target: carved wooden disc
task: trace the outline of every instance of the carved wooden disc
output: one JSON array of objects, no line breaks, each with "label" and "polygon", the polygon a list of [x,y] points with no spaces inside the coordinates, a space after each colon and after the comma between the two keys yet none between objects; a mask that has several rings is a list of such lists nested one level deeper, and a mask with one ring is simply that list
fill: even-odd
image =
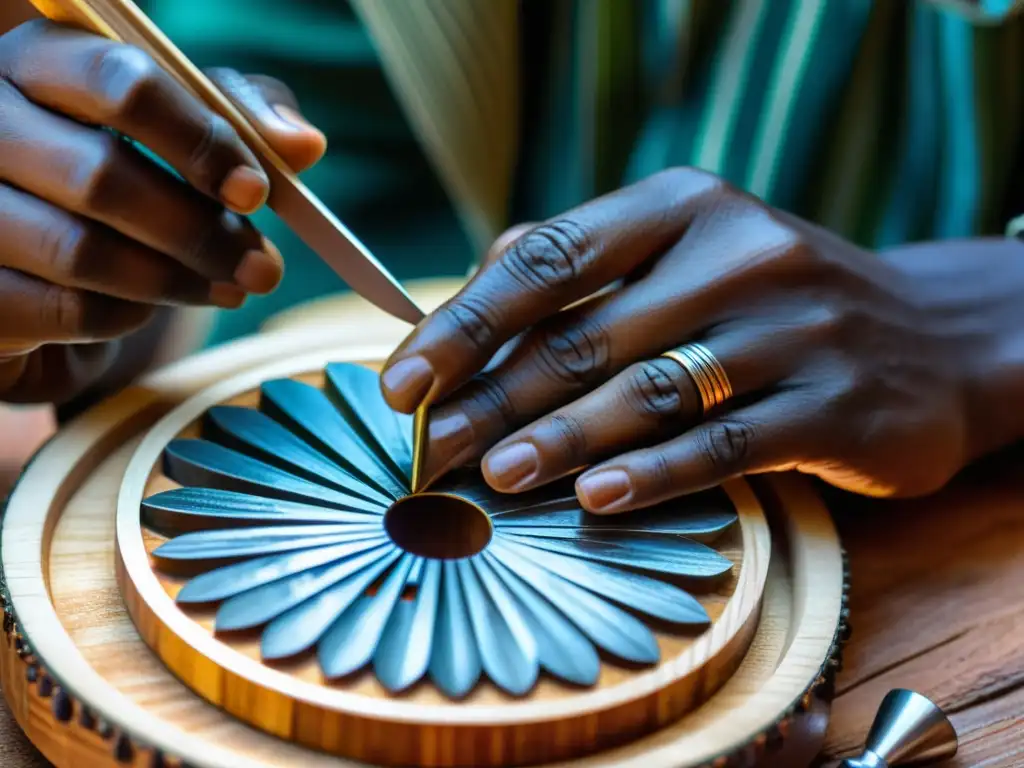
[{"label": "carved wooden disc", "polygon": [[[731,559],[733,577],[709,591],[668,579],[672,587],[689,589],[714,621],[697,639],[650,621],[634,610],[624,612],[654,631],[661,652],[658,664],[644,669],[603,653],[597,683],[573,686],[541,670],[536,684],[520,692],[507,693],[484,672],[468,697],[451,699],[427,675],[403,694],[389,692],[371,666],[361,675],[325,682],[313,655],[272,666],[259,660],[258,639],[211,633],[208,616],[178,607],[173,598],[183,579],[169,577],[147,553],[157,540],[140,525],[140,501],[152,492],[168,489],[158,460],[172,437],[194,435],[201,415],[217,404],[255,405],[252,394],[263,381],[297,377],[320,386],[324,364],[340,360],[381,360],[385,349],[331,349],[299,354],[323,344],[292,332],[238,342],[171,367],[86,414],[44,447],[11,497],[2,527],[6,643],[0,647],[0,682],[16,719],[57,766],[179,765],[226,767],[288,765],[316,768],[356,764],[332,754],[358,755],[378,763],[494,765],[564,754],[572,765],[662,768],[711,764],[762,765],[766,756],[787,754],[785,765],[804,764],[789,757],[805,722],[820,730],[823,718],[798,715],[825,701],[842,622],[844,566],[828,514],[801,483],[779,478],[761,498],[772,501],[770,538],[758,499],[744,482],[728,488],[740,523],[709,546]],[[611,739],[623,743],[579,759],[567,757],[603,746]],[[522,747],[524,742],[551,738],[555,747]],[[458,738],[471,731],[487,746]],[[761,536],[772,554],[754,545]],[[764,587],[745,589],[748,577]],[[704,703],[678,720],[673,715]]]},{"label": "carved wooden disc", "polygon": [[419,497],[410,495],[411,421],[384,406],[374,371],[350,362],[309,372],[300,361],[288,376],[256,369],[192,398],[153,426],[127,467],[119,501],[117,554],[121,588],[131,614],[151,648],[192,690],[250,724],[307,746],[369,762],[403,765],[508,765],[566,759],[637,738],[697,707],[731,675],[745,654],[756,626],[770,560],[770,534],[759,503],[743,483],[637,514],[602,518],[583,513],[569,483],[514,497],[495,494],[471,471]]}]

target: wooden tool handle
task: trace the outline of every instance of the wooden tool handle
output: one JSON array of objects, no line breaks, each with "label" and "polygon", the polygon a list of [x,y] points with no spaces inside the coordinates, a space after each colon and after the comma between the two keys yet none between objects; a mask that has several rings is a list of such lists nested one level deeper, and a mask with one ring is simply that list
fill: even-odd
[{"label": "wooden tool handle", "polygon": [[231,124],[241,138],[257,156],[273,181],[281,177],[295,185],[298,180],[283,159],[273,150],[255,126],[253,121],[208,78],[145,16],[131,0],[30,0],[44,16],[54,21],[83,29],[110,39],[136,46],[147,53],[188,91]]}]

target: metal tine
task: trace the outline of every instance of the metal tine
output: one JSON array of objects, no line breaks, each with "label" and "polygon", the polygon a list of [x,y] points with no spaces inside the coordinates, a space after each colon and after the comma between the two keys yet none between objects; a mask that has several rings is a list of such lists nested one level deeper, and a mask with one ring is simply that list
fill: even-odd
[{"label": "metal tine", "polygon": [[347,608],[365,592],[381,574],[385,572],[402,554],[396,547],[370,566],[322,591],[274,619],[264,630],[261,640],[261,652],[264,659],[282,659],[301,653],[316,644],[327,630]]},{"label": "metal tine", "polygon": [[208,487],[265,497],[301,502],[350,511],[378,511],[381,505],[309,481],[212,442],[199,439],[179,439],[171,442],[164,450],[164,470],[168,477],[182,485]]},{"label": "metal tine", "polygon": [[261,388],[260,409],[286,426],[348,471],[354,474],[379,491],[394,498],[406,495],[409,491],[407,479],[394,473],[388,463],[380,458],[372,446],[364,442],[357,432],[344,418],[327,396],[319,389],[303,382],[289,379],[265,382]]},{"label": "metal tine", "polygon": [[536,642],[507,592],[477,556],[456,561],[483,667],[495,684],[514,695],[523,695],[535,685],[539,672],[539,664]]},{"label": "metal tine", "polygon": [[217,612],[215,624],[218,630],[238,630],[262,625],[346,578],[364,571],[394,552],[396,548],[388,542],[377,539],[376,547],[312,570],[305,571],[255,588],[235,596],[224,602]]},{"label": "metal tine", "polygon": [[179,603],[204,603],[225,599],[262,585],[347,558],[379,546],[386,541],[386,536],[375,538],[248,560],[244,562],[224,566],[192,578],[175,597]]},{"label": "metal tine", "polygon": [[554,676],[574,684],[583,686],[595,684],[600,673],[600,658],[594,646],[585,635],[538,592],[529,586],[491,553],[486,552],[482,555],[495,574],[514,597],[531,632],[536,640],[539,662],[544,669]]},{"label": "metal tine", "polygon": [[416,599],[412,602],[398,601],[373,657],[375,672],[380,682],[392,692],[400,692],[412,686],[426,674],[428,668],[433,647],[433,640],[440,604],[440,588],[442,565],[441,561],[418,558],[407,579],[407,584],[412,584],[414,574],[418,574]]},{"label": "metal tine", "polygon": [[391,502],[392,498],[368,486],[363,479],[341,467],[267,415],[257,410],[235,406],[217,406],[208,411],[203,425],[203,437],[316,483],[359,496],[386,506]]},{"label": "metal tine", "polygon": [[385,402],[379,383],[379,377],[377,373],[363,366],[352,363],[331,363],[326,366],[325,381],[325,392],[344,417],[364,442],[374,445],[382,458],[391,464],[392,470],[409,482],[411,478],[412,452],[412,416],[393,411]]},{"label": "metal tine", "polygon": [[658,546],[651,542],[644,542],[643,551],[637,551],[638,546],[628,547],[608,541],[572,540],[560,540],[521,536],[502,531],[501,536],[523,545],[575,558],[596,561],[644,571],[694,578],[716,578],[728,572],[733,567],[730,560],[707,546],[691,540],[678,538]]},{"label": "metal tine", "polygon": [[142,507],[143,521],[147,527],[169,535],[204,529],[212,525],[241,527],[277,523],[345,523],[358,524],[375,523],[381,526],[383,512],[359,512],[339,510],[288,501],[262,498],[236,492],[205,488],[183,487],[155,494],[143,500]]},{"label": "metal tine", "polygon": [[635,617],[594,594],[545,570],[519,555],[505,544],[492,542],[490,553],[500,561],[537,589],[601,649],[626,661],[639,664],[655,664],[661,656],[657,642],[651,631]]},{"label": "metal tine", "polygon": [[710,623],[710,618],[704,608],[696,598],[676,586],[642,575],[571,557],[558,556],[517,544],[502,537],[496,544],[508,547],[515,553],[553,574],[629,609],[673,624],[704,626]]},{"label": "metal tine", "polygon": [[322,638],[318,647],[318,656],[325,675],[330,678],[344,677],[360,669],[371,661],[393,610],[400,600],[408,576],[416,556],[406,553],[388,574],[374,596],[363,596],[343,613]]},{"label": "metal tine", "polygon": [[461,698],[468,694],[476,684],[482,671],[480,655],[470,621],[468,609],[463,594],[460,575],[455,560],[442,561],[443,570],[440,606],[433,642],[429,670],[432,680],[444,693],[452,698]]},{"label": "metal tine", "polygon": [[382,532],[380,524],[375,522],[364,525],[318,525],[284,526],[199,531],[182,535],[168,541],[157,548],[153,554],[157,557],[168,560],[214,560],[265,555],[379,537]]}]

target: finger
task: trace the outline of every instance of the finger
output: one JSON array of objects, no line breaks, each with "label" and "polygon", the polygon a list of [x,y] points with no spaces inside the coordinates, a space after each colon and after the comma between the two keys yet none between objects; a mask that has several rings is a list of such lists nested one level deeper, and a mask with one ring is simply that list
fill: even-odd
[{"label": "finger", "polygon": [[50,403],[62,405],[81,393],[103,376],[116,361],[120,346],[117,341],[96,344],[56,345],[45,346],[29,354],[0,362],[0,398],[10,403]]},{"label": "finger", "polygon": [[504,231],[494,242],[488,250],[483,261],[480,265],[480,269],[485,268],[496,262],[503,252],[516,240],[538,226],[540,226],[536,223],[533,222],[515,225]]},{"label": "finger", "polygon": [[254,212],[266,201],[270,183],[255,157],[227,122],[193,97],[145,53],[136,48],[41,20],[19,29],[12,40],[8,40],[3,50],[8,77],[32,102],[90,124],[109,127],[143,144],[176,169],[190,184],[242,214]]},{"label": "finger", "polygon": [[580,504],[590,512],[601,514],[615,513],[649,506],[663,501],[710,488],[745,474],[790,469],[817,456],[822,427],[809,392],[805,390],[786,392],[705,422],[677,438],[656,446],[628,453],[592,468],[577,479],[576,488]]},{"label": "finger", "polygon": [[0,80],[0,167],[0,179],[57,206],[109,226],[129,238],[165,254],[209,280],[234,283],[247,292],[266,293],[274,289],[284,271],[280,255],[245,218],[196,192],[111,134],[85,126],[31,104],[6,81]]},{"label": "finger", "polygon": [[209,77],[257,126],[260,133],[289,166],[296,172],[304,171],[319,161],[326,152],[327,142],[325,135],[305,119],[300,112],[297,100],[289,88],[276,79],[259,75],[244,76],[233,69],[217,68],[206,71]]},{"label": "finger", "polygon": [[[481,465],[487,482],[499,492],[519,492],[542,485],[613,455],[658,442],[696,425],[705,416],[698,386],[686,368],[676,360],[660,356],[634,364],[582,398],[554,411],[497,443],[484,457]],[[735,400],[742,400],[777,384],[789,373],[790,360],[776,352],[782,347],[769,326],[753,325],[700,341],[727,371]]]},{"label": "finger", "polygon": [[437,402],[482,368],[502,344],[525,329],[633,271],[641,263],[660,254],[682,234],[696,210],[723,187],[718,179],[700,172],[677,172],[659,174],[607,197],[600,198],[524,234],[507,247],[494,263],[479,272],[457,295],[428,316],[390,358],[382,371],[382,386],[389,404],[398,411],[411,412],[422,402]]},{"label": "finger", "polygon": [[227,308],[239,307],[246,294],[231,284],[213,283],[169,258],[98,223],[73,215],[18,190],[0,184],[0,229],[5,234],[0,240],[0,265],[65,287],[82,289],[129,301],[151,304],[212,304]]},{"label": "finger", "polygon": [[[455,467],[480,457],[500,439],[540,417],[549,414],[614,378],[618,372],[639,360],[648,360],[692,338],[686,326],[671,322],[648,322],[669,307],[676,307],[679,298],[667,284],[635,284],[616,293],[593,298],[585,304],[564,312],[533,330],[494,368],[477,377],[432,409],[428,433],[429,449],[423,475],[430,482]],[[769,367],[753,373],[743,350],[731,351],[736,339],[728,340],[722,352],[732,359],[730,377],[740,377],[732,386],[759,387],[763,375],[770,375]],[[760,349],[763,335],[777,330],[773,321],[760,317],[742,345],[751,349]],[[772,359],[780,363],[789,356],[781,354]],[[665,370],[683,371],[678,364]],[[583,437],[581,432],[575,433],[576,444]],[[776,339],[775,346],[781,350],[790,345],[780,345]]]},{"label": "finger", "polygon": [[153,317],[156,307],[108,297],[96,293],[62,287],[10,269],[0,268],[0,341],[5,349],[17,348],[30,349],[41,344],[53,342],[91,342],[115,339],[145,325]]}]

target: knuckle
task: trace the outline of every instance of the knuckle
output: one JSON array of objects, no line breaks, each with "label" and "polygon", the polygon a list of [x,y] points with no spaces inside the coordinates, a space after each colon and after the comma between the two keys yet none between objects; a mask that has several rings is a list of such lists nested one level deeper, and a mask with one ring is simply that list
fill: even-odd
[{"label": "knuckle", "polygon": [[675,467],[664,452],[657,450],[652,450],[649,455],[650,465],[647,473],[649,486],[654,495],[670,495],[681,485],[679,481]]},{"label": "knuckle", "polygon": [[661,420],[680,415],[683,409],[684,401],[677,381],[654,361],[647,361],[634,367],[625,380],[623,393],[627,404],[634,412]]},{"label": "knuckle", "polygon": [[65,223],[47,227],[40,233],[41,241],[38,248],[39,255],[50,272],[54,274],[79,277],[90,271],[91,266],[96,249],[96,238],[92,229],[77,221],[70,221]]},{"label": "knuckle", "polygon": [[849,318],[848,314],[834,301],[817,301],[809,311],[809,316],[807,320],[807,327],[810,331],[812,337],[819,346],[826,345],[831,346],[845,335]]},{"label": "knuckle", "polygon": [[16,27],[0,37],[0,70],[6,75],[16,73],[20,66],[31,63],[33,59],[32,54],[37,48],[37,42],[55,27],[54,22],[44,18],[34,18]]},{"label": "knuckle", "polygon": [[85,330],[83,326],[83,304],[79,293],[55,285],[47,287],[43,292],[39,308],[41,316],[40,321],[43,328],[51,328],[62,336],[74,338],[83,336]]},{"label": "knuckle", "polygon": [[753,427],[746,422],[735,420],[724,420],[699,433],[698,448],[707,463],[716,473],[727,474],[738,471],[749,461],[753,442],[755,436]]},{"label": "knuckle", "polygon": [[681,194],[688,198],[722,195],[731,191],[731,187],[722,177],[700,168],[692,166],[676,166],[659,171],[648,178],[648,182],[654,187],[655,192],[667,200],[677,199]]},{"label": "knuckle", "polygon": [[577,279],[594,253],[593,239],[586,229],[570,219],[561,219],[537,227],[518,239],[504,252],[499,261],[517,282],[531,290],[550,290],[565,287]]},{"label": "knuckle", "polygon": [[201,131],[188,159],[187,164],[189,176],[196,182],[210,188],[221,179],[214,177],[222,174],[223,170],[211,167],[223,147],[227,146],[234,132],[223,118],[208,112],[204,112],[204,121]]},{"label": "knuckle", "polygon": [[[487,418],[477,419],[478,423],[489,423],[494,425],[495,432],[510,429],[518,424],[519,418],[514,402],[500,380],[492,375],[484,373],[475,377],[467,403],[468,408],[480,414],[486,414]],[[500,423],[494,424],[496,414]]]},{"label": "knuckle", "polygon": [[537,345],[537,359],[542,369],[554,380],[571,385],[587,384],[608,374],[610,364],[609,337],[604,325],[591,321],[584,321],[574,325],[545,333]]},{"label": "knuckle", "polygon": [[65,186],[76,209],[86,212],[102,212],[112,207],[121,194],[119,182],[123,148],[119,139],[106,133],[96,137],[96,141],[89,152],[83,156],[71,161],[65,170],[66,181]]},{"label": "knuckle", "polygon": [[568,464],[576,465],[588,453],[586,431],[583,425],[576,417],[566,413],[557,413],[550,416],[549,425],[554,438],[554,442],[564,453],[564,458]]},{"label": "knuckle", "polygon": [[150,56],[138,48],[122,44],[112,44],[99,51],[88,64],[85,75],[87,88],[97,97],[97,105],[107,120],[132,116],[159,90],[161,79],[160,68]]},{"label": "knuckle", "polygon": [[467,340],[474,351],[482,352],[490,349],[498,337],[499,318],[490,303],[473,295],[463,295],[454,299],[443,306],[439,312],[455,330],[460,335]]}]

